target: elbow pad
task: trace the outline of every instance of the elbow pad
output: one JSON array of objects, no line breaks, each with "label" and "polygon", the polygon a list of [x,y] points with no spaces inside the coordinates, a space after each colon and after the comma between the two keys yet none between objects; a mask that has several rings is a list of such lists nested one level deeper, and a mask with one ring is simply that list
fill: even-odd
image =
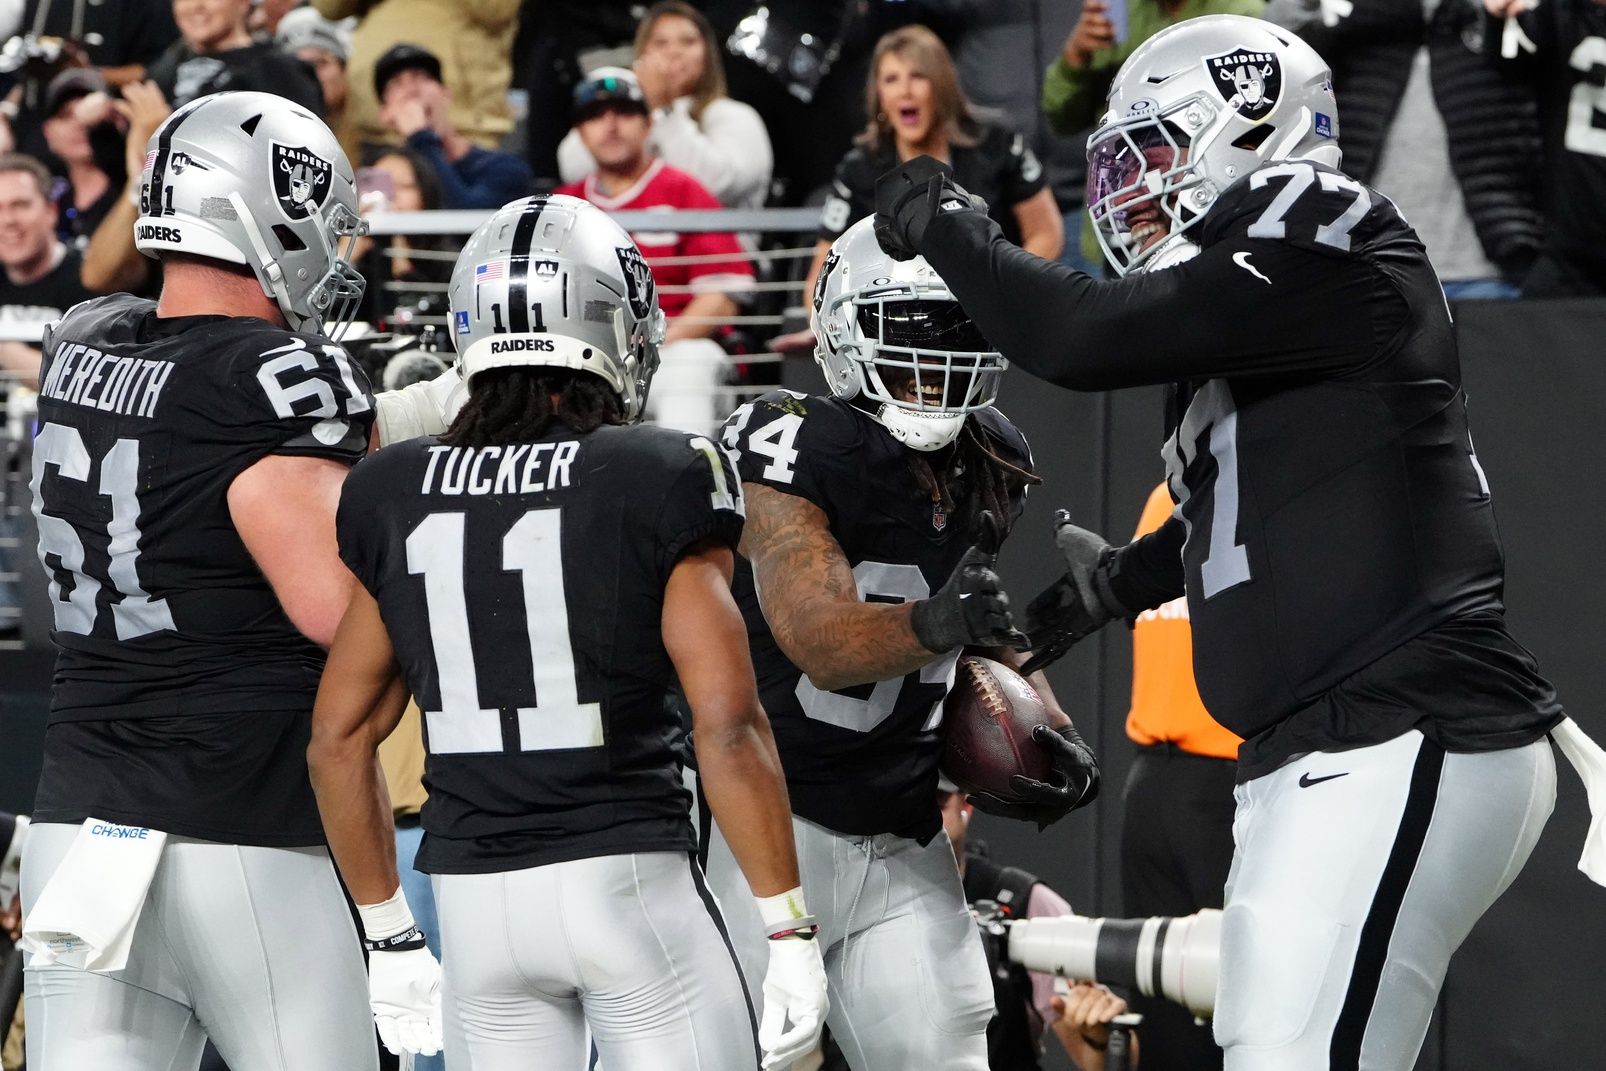
[{"label": "elbow pad", "polygon": [[430,380],[415,383],[398,390],[383,392],[376,396],[376,421],[381,447],[414,438],[441,434],[451,425],[467,399],[467,387],[455,367]]}]

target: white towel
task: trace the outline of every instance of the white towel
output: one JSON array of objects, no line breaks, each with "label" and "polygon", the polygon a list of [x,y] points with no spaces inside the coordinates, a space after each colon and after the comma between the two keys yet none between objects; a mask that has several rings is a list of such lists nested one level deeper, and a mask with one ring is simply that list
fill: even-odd
[{"label": "white towel", "polygon": [[85,821],[69,850],[26,915],[20,947],[34,957],[33,964],[54,962],[91,971],[116,971],[126,966],[134,931],[161,856],[166,833],[91,818]]},{"label": "white towel", "polygon": [[1578,868],[1597,884],[1606,886],[1606,751],[1586,734],[1572,718],[1566,718],[1550,732],[1551,737],[1572,765],[1584,784],[1591,813],[1591,820]]}]

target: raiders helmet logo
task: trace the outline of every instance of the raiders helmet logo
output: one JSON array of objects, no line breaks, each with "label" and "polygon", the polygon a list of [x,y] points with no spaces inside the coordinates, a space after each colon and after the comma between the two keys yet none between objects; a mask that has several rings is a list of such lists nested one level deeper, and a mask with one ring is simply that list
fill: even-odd
[{"label": "raiders helmet logo", "polygon": [[1227,104],[1245,118],[1254,121],[1264,118],[1276,107],[1282,88],[1282,73],[1279,59],[1275,53],[1240,48],[1227,53],[1205,58],[1204,63],[1211,76],[1211,82]]},{"label": "raiders helmet logo", "polygon": [[332,183],[332,167],[330,162],[302,147],[297,147],[271,142],[273,191],[281,212],[290,220],[304,220],[322,206],[329,196]]},{"label": "raiders helmet logo", "polygon": [[653,277],[638,248],[633,246],[617,247],[616,252],[627,287],[627,300],[635,318],[642,319],[648,316],[653,306],[655,293]]},{"label": "raiders helmet logo", "polygon": [[833,249],[828,255],[821,268],[816,280],[812,302],[814,310],[817,314],[821,312],[827,282],[840,261],[840,254]]}]

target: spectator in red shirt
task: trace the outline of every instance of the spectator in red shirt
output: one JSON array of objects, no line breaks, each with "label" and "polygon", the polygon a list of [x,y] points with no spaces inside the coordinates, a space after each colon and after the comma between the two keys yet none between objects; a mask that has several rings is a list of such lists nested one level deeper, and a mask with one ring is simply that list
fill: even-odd
[{"label": "spectator in red shirt", "polygon": [[[668,318],[667,338],[660,350],[662,362],[649,397],[646,416],[659,424],[707,434],[725,414],[714,389],[725,380],[728,364],[725,353],[713,337],[725,321],[739,310],[736,295],[752,289],[753,273],[732,232],[637,231],[632,235],[652,269],[661,307]],[[608,211],[717,210],[722,206],[697,180],[653,157],[646,148],[651,124],[646,99],[633,73],[621,68],[601,68],[580,83],[575,90],[576,128],[597,169],[578,182],[561,187],[558,192],[583,198]],[[701,259],[684,262],[681,258],[714,258],[726,255],[730,260]]]}]

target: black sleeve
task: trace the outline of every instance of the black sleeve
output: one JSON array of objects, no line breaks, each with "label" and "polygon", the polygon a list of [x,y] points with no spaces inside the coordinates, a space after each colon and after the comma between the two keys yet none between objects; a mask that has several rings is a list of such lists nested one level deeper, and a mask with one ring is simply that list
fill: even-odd
[{"label": "black sleeve", "polygon": [[926,229],[922,251],[987,337],[1015,365],[1036,376],[1076,390],[1104,390],[1197,378],[1292,373],[1326,377],[1359,364],[1355,339],[1373,337],[1369,326],[1379,314],[1372,273],[1364,259],[1329,255],[1286,242],[1247,238],[1241,230],[1211,245],[1191,261],[1163,271],[1101,282],[1069,267],[1034,256],[1005,240],[997,224],[978,211],[958,211],[941,214]]},{"label": "black sleeve", "polygon": [[832,243],[855,222],[874,211],[874,187],[875,175],[862,150],[854,149],[844,156],[835,169],[829,194],[822,207],[818,238]]},{"label": "black sleeve", "polygon": [[665,581],[680,558],[695,544],[710,538],[735,550],[739,547],[743,524],[744,505],[741,484],[736,468],[727,451],[705,437],[686,437],[687,458],[684,466],[672,481],[661,505],[656,524],[659,572]]},{"label": "black sleeve", "polygon": [[320,457],[353,464],[366,455],[376,408],[370,384],[361,366],[338,345],[325,338],[266,330],[239,337],[231,381],[243,385],[244,411],[235,418],[243,425],[251,425],[272,447],[265,452],[280,455]]},{"label": "black sleeve", "polygon": [[1012,207],[1036,195],[1045,185],[1043,167],[1022,135],[1008,130],[1000,130],[997,145],[1000,155],[1002,207]]},{"label": "black sleeve", "polygon": [[1118,549],[1113,557],[1110,578],[1111,589],[1122,604],[1132,609],[1152,609],[1185,594],[1185,572],[1182,553],[1186,535],[1185,523],[1174,515],[1157,529]]},{"label": "black sleeve", "polygon": [[389,468],[394,455],[388,454],[382,458],[378,454],[356,465],[343,483],[336,518],[337,550],[342,561],[370,593],[377,595],[379,568],[376,549],[377,533],[375,522],[378,507],[384,496],[376,486],[383,480],[383,470]]}]

